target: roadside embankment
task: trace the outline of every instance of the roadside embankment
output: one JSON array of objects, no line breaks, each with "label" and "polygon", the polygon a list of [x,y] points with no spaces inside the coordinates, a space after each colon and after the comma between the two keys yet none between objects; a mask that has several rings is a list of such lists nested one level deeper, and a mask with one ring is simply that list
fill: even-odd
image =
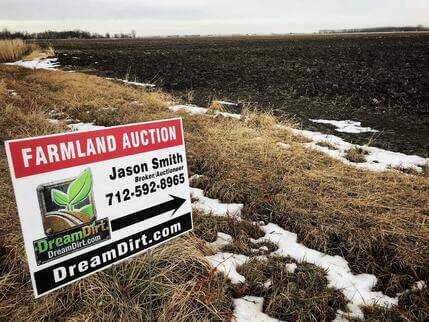
[{"label": "roadside embankment", "polygon": [[[409,175],[397,170],[373,171],[358,168],[307,146],[310,139],[293,130],[293,124],[279,124],[273,116],[248,112],[238,117],[219,110],[191,114],[179,108],[170,109],[176,99],[156,90],[124,84],[89,75],[59,71],[24,69],[18,66],[0,65],[0,140],[55,133],[93,126],[108,126],[181,116],[184,120],[186,147],[190,173],[199,175],[194,177],[195,233],[154,250],[153,271],[154,317],[159,320],[228,320],[243,311],[243,305],[251,301],[258,308],[260,316],[293,321],[305,315],[308,319],[331,320],[341,312],[354,312],[350,304],[360,303],[365,318],[419,320],[428,313],[429,293],[427,287],[413,288],[416,282],[429,282],[429,264],[429,179],[424,171],[416,175]],[[100,273],[55,292],[37,301],[33,298],[5,153],[2,144],[0,170],[0,315],[11,319],[95,319],[112,320],[119,317],[124,320],[147,319],[148,273],[145,254],[116,267],[117,281],[114,289],[109,272]],[[322,254],[336,260],[351,279],[360,276],[370,299],[377,295],[394,305],[365,306],[348,293],[344,293],[329,273]],[[207,258],[217,259],[226,254],[232,254],[239,284],[231,280],[229,275],[216,274],[217,267]],[[315,256],[307,260],[287,249],[280,238],[296,234],[295,246]]]}]

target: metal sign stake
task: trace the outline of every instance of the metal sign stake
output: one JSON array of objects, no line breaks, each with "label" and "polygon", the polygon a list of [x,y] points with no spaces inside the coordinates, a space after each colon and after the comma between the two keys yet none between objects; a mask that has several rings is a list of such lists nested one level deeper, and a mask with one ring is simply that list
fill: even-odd
[{"label": "metal sign stake", "polygon": [[115,319],[119,319],[119,308],[118,301],[117,296],[118,298],[117,286],[118,288],[116,281],[116,274],[115,265],[112,265],[111,268],[112,292],[114,304],[114,317]]},{"label": "metal sign stake", "polygon": [[149,295],[149,321],[152,321],[152,251],[153,250],[149,249],[147,255],[148,272],[149,286],[149,291],[148,289]]}]

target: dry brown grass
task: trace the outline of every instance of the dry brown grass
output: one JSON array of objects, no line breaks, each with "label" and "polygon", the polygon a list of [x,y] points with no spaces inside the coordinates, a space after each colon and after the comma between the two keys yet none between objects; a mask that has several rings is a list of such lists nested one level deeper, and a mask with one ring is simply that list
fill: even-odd
[{"label": "dry brown grass", "polygon": [[[0,77],[6,80],[8,86],[20,94],[20,99],[6,99],[6,103],[12,103],[16,106],[21,107],[25,110],[29,108],[41,110],[46,115],[63,119],[85,122],[96,122],[100,125],[108,126],[134,122],[144,119],[150,119],[156,113],[165,114],[166,101],[170,99],[167,95],[156,92],[149,92],[128,87],[121,84],[93,76],[77,73],[73,73],[25,70],[11,66],[4,66],[0,71]],[[24,81],[16,81],[16,77],[24,77]]]},{"label": "dry brown grass", "polygon": [[[185,237],[159,247],[153,254],[151,280],[149,276],[146,255],[141,256],[73,284],[37,300],[33,299],[28,273],[22,274],[2,274],[0,281],[0,315],[10,320],[36,320],[123,321],[149,321],[148,301],[152,300],[152,318],[161,321],[192,321],[229,320],[232,314],[231,298],[227,291],[228,284],[222,276],[212,274],[210,267],[197,247],[198,243],[191,237]],[[152,298],[149,297],[151,287]],[[113,280],[112,269],[115,275]]]},{"label": "dry brown grass", "polygon": [[16,61],[21,59],[25,56],[30,54],[34,50],[36,49],[36,46],[32,44],[29,44],[20,39],[15,39],[11,40],[0,40],[0,62],[11,62]]},{"label": "dry brown grass", "polygon": [[[111,287],[112,279],[109,271],[97,274],[38,300],[33,299],[28,270],[4,149],[3,144],[0,150],[0,173],[1,177],[0,216],[0,316],[12,320],[129,320],[148,320],[148,271],[145,256],[141,256],[116,267],[117,292]],[[135,90],[93,76],[56,72],[31,71],[9,66],[0,66],[1,86],[21,93],[19,97],[0,96],[0,137],[2,141],[13,138],[41,135],[64,131],[66,120],[71,119],[108,125],[149,119],[166,117],[165,106],[166,95]],[[186,237],[156,249],[153,254],[153,277],[152,284],[154,319],[164,321],[229,320],[232,314],[232,302],[226,290],[228,285],[223,277],[213,274],[199,247],[199,243],[194,237]],[[54,115],[64,120],[58,124],[53,124],[46,120]]]},{"label": "dry brown grass", "polygon": [[336,150],[336,148],[331,144],[327,142],[323,141],[321,142],[317,142],[316,145],[323,147],[325,147],[331,150]]},{"label": "dry brown grass", "polygon": [[382,307],[376,306],[375,307],[371,306],[364,308],[365,317],[370,321],[392,321],[396,322],[403,321],[427,321],[429,314],[429,288],[422,288],[424,289],[408,291],[399,297],[398,306],[388,309]]},{"label": "dry brown grass", "polygon": [[[331,321],[335,318],[337,309],[344,309],[346,302],[341,292],[328,287],[328,282],[325,276],[326,272],[314,265],[305,263],[299,264],[294,273],[288,271],[285,265],[292,263],[291,259],[278,257],[272,257],[265,261],[254,259],[239,268],[239,272],[245,276],[248,286],[244,294],[264,297],[264,311],[271,316],[279,319],[283,321]],[[271,286],[267,288],[262,285],[268,281],[271,281]]]},{"label": "dry brown grass", "polygon": [[360,147],[355,146],[347,150],[345,156],[346,159],[352,162],[359,163],[367,162],[366,161],[366,157],[364,156],[368,155],[368,152],[362,148]]},{"label": "dry brown grass", "polygon": [[[421,176],[409,176],[396,172],[373,173],[348,166],[321,153],[306,149],[299,143],[305,140],[273,125],[277,122],[273,116],[260,114],[247,115],[247,121],[180,114],[184,119],[189,168],[191,172],[206,175],[197,184],[208,196],[220,199],[225,202],[240,202],[245,204],[243,216],[251,221],[262,220],[276,223],[284,228],[297,233],[300,242],[326,253],[344,256],[349,262],[354,273],[374,273],[380,280],[377,288],[392,296],[408,288],[417,280],[429,280],[429,230],[427,218],[429,214],[429,178]],[[171,100],[163,94],[138,90],[92,76],[75,73],[24,70],[9,66],[0,66],[0,76],[5,88],[17,91],[20,97],[0,96],[1,106],[0,132],[2,140],[12,138],[63,131],[64,125],[53,125],[45,120],[45,116],[77,120],[105,125],[113,125],[169,117],[173,114],[166,110],[164,101]],[[28,318],[41,314],[47,319],[57,317],[83,319],[87,313],[93,318],[109,319],[112,308],[89,306],[95,295],[85,296],[90,281],[102,283],[93,290],[102,294],[102,304],[110,303],[102,273],[70,286],[43,300],[40,306],[32,304],[26,261],[22,247],[8,171],[2,146],[1,153],[0,239],[1,251],[0,274],[1,288],[0,307],[10,315],[19,307],[18,303],[25,303],[22,316]],[[220,315],[225,318],[231,312],[224,280],[215,280],[199,256],[199,261],[185,264],[201,269],[195,273],[202,278],[198,287],[213,300],[211,308],[197,303],[176,286],[165,300],[164,309],[155,313],[160,317],[177,318],[171,311],[176,310],[188,318],[196,314],[203,319]],[[237,236],[230,251],[246,251],[245,239],[257,233],[245,223],[239,224],[203,221],[210,224],[202,224],[196,217],[197,235],[205,239],[213,239],[217,230]],[[411,316],[425,305],[425,301],[410,300],[412,304],[400,307]],[[141,310],[133,307],[121,306],[121,312],[131,319],[145,316]],[[125,289],[121,304],[134,303]],[[399,311],[391,310],[386,313],[376,312],[377,316],[397,316]],[[292,145],[288,150],[279,150],[276,142],[283,142]],[[280,316],[283,311],[273,303],[271,312]],[[167,270],[174,262],[161,261]],[[196,248],[204,250],[197,240],[192,240]],[[315,308],[318,314],[324,314],[320,304]],[[182,295],[191,302],[180,302]],[[193,280],[189,274],[183,284]],[[141,288],[136,294],[145,294]],[[171,303],[181,303],[179,307]]]},{"label": "dry brown grass", "polygon": [[38,58],[47,58],[55,56],[55,53],[53,48],[51,47],[49,47],[45,49],[36,48],[38,49],[33,49],[33,51],[29,54],[24,57],[23,56],[23,60],[32,60]]},{"label": "dry brown grass", "polygon": [[[227,119],[214,123],[202,117],[198,122],[187,121],[189,163],[193,172],[205,174],[207,178],[203,187],[209,196],[219,198],[226,202],[241,202],[245,204],[245,214],[249,219],[275,222],[285,228],[298,233],[299,240],[308,246],[330,254],[336,254],[346,257],[355,273],[373,273],[380,278],[379,288],[392,296],[410,286],[414,280],[428,280],[429,230],[426,218],[428,214],[428,180],[420,177],[411,177],[392,172],[374,173],[356,169],[345,165],[322,154],[307,150],[300,145],[292,144],[290,149],[280,153],[275,144],[279,141],[292,143],[296,140],[289,132],[261,127],[253,127]],[[256,142],[255,137],[265,138]]]},{"label": "dry brown grass", "polygon": [[[276,246],[269,242],[261,242],[257,244],[250,242],[250,238],[256,239],[263,236],[262,232],[259,225],[246,221],[238,221],[229,217],[215,217],[203,214],[198,211],[194,211],[193,217],[194,219],[194,233],[200,238],[208,242],[212,242],[216,240],[218,231],[233,236],[233,241],[232,243],[221,248],[219,251],[244,255],[249,256],[265,255],[277,249]],[[255,251],[262,246],[266,246],[268,251],[261,250]],[[212,253],[207,253],[207,255],[212,255]]]},{"label": "dry brown grass", "polygon": [[7,92],[6,82],[5,84],[4,80],[0,79],[0,98],[3,98],[1,97],[6,96]]},{"label": "dry brown grass", "polygon": [[246,108],[242,110],[242,115],[245,117],[245,121],[248,126],[252,128],[258,128],[269,129],[273,128],[277,123],[278,125],[278,121],[275,116],[271,113],[262,113],[255,111],[250,111],[250,110]]},{"label": "dry brown grass", "polygon": [[208,108],[209,112],[219,111],[220,112],[228,112],[224,105],[219,102],[215,100],[213,101],[212,101]]},{"label": "dry brown grass", "polygon": [[183,96],[184,101],[189,104],[193,103],[195,94],[193,90],[187,90],[185,94]]}]

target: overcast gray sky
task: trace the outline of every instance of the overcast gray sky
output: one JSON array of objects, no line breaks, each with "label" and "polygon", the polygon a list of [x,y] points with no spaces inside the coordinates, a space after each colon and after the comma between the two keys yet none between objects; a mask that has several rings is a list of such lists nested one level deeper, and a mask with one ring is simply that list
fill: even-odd
[{"label": "overcast gray sky", "polygon": [[0,0],[0,28],[7,28],[13,30],[26,30],[31,32],[48,30],[62,30],[79,29],[102,33],[130,32],[134,28],[138,35],[197,34],[267,33],[312,32],[322,29],[331,29],[382,26],[429,25],[429,0],[225,0],[37,0]]}]

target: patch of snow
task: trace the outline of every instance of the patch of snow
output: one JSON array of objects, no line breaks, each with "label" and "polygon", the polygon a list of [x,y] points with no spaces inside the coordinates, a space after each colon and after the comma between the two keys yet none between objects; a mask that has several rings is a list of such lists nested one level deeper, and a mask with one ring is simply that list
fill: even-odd
[{"label": "patch of snow", "polygon": [[256,249],[252,249],[250,250],[254,253],[258,253],[262,251],[263,252],[268,252],[268,250],[269,250],[267,246],[262,246]]},{"label": "patch of snow", "polygon": [[287,271],[290,273],[294,273],[297,268],[297,264],[293,263],[289,263],[291,264],[286,264],[285,266]]},{"label": "patch of snow", "polygon": [[[392,168],[413,169],[418,172],[422,172],[422,168],[429,162],[429,158],[425,158],[415,155],[409,155],[398,152],[395,152],[374,147],[366,146],[354,145],[334,135],[328,135],[312,131],[295,129],[282,125],[277,125],[275,127],[292,131],[296,135],[301,135],[313,141],[309,143],[304,143],[305,147],[320,151],[349,165],[359,168],[374,171],[384,171]],[[240,114],[227,113],[218,111],[209,111],[209,109],[192,105],[174,105],[169,107],[170,110],[175,111],[183,110],[193,115],[197,114],[210,115],[209,112],[216,116],[220,115],[237,119],[242,119]],[[346,151],[353,147],[360,148],[368,152],[368,155],[365,154],[366,162],[359,163],[351,162],[345,158]],[[327,142],[335,148],[334,150],[316,144],[320,142]],[[277,145],[279,148],[286,149],[290,148],[290,145],[278,141]],[[353,125],[356,131],[360,122],[355,122]],[[345,121],[336,121],[339,122],[347,122]]]},{"label": "patch of snow", "polygon": [[156,85],[148,83],[146,83],[134,82],[123,79],[113,78],[107,78],[105,79],[116,81],[122,82],[126,84],[137,86],[141,87],[152,88],[156,87]]},{"label": "patch of snow", "polygon": [[231,102],[227,101],[221,101],[223,100],[218,101],[214,101],[223,105],[235,106],[239,106],[237,105],[239,104]]},{"label": "patch of snow", "polygon": [[241,211],[243,207],[243,204],[233,203],[230,204],[226,203],[221,203],[218,199],[214,199],[210,198],[204,196],[203,190],[196,188],[190,188],[191,193],[191,197],[196,200],[192,205],[197,209],[203,211],[204,213],[211,214],[217,216],[228,216],[233,217],[239,220],[241,219]]},{"label": "patch of snow", "polygon": [[373,275],[369,274],[362,274],[354,275],[350,269],[347,261],[343,258],[339,256],[331,256],[305,246],[297,242],[297,235],[283,229],[275,224],[270,223],[260,228],[265,232],[265,236],[261,237],[258,241],[268,241],[277,245],[278,249],[271,254],[275,255],[284,256],[289,256],[299,262],[307,262],[318,266],[326,270],[327,274],[328,286],[335,288],[341,291],[351,304],[349,308],[352,314],[361,315],[360,305],[367,305],[376,304],[387,307],[398,304],[398,298],[392,298],[380,292],[371,291],[377,282],[377,278]]},{"label": "patch of snow", "polygon": [[[409,155],[397,152],[390,151],[374,147],[366,146],[354,145],[336,136],[323,134],[319,132],[315,132],[306,130],[290,129],[296,135],[301,135],[313,141],[309,143],[304,143],[305,147],[320,151],[349,165],[359,168],[375,171],[384,171],[390,168],[396,168],[413,169],[418,172],[422,172],[422,167],[429,162],[429,158],[425,158],[415,155]],[[369,153],[365,156],[367,162],[357,163],[351,162],[345,158],[346,151],[354,147],[361,148]],[[327,147],[316,145],[321,142],[325,142],[328,143],[336,149],[332,150]]]},{"label": "patch of snow", "polygon": [[407,289],[404,291],[396,294],[397,299],[398,298],[403,295],[413,291],[423,290],[422,289],[427,287],[426,282],[422,280],[414,283],[411,287],[411,289]]},{"label": "patch of snow", "polygon": [[361,122],[349,120],[343,120],[339,121],[335,120],[311,119],[309,120],[312,122],[322,124],[329,124],[335,126],[336,128],[335,130],[339,132],[350,133],[356,134],[359,133],[376,132],[380,132],[377,130],[373,129],[369,127],[363,127],[361,126]]},{"label": "patch of snow", "polygon": [[281,142],[278,142],[276,145],[281,149],[288,150],[286,149],[290,149],[291,145],[290,144],[286,144]]},{"label": "patch of snow", "polygon": [[62,121],[55,119],[48,119],[48,122],[52,124],[55,124],[56,125],[60,123]]},{"label": "patch of snow", "polygon": [[100,129],[105,128],[104,126],[98,126],[93,124],[95,123],[76,123],[74,124],[69,124],[68,127],[73,131],[84,131]]},{"label": "patch of snow", "polygon": [[264,298],[260,297],[246,296],[238,299],[234,299],[234,316],[233,321],[238,322],[247,322],[251,321],[258,322],[279,322],[279,320],[272,318],[263,312],[263,304]]},{"label": "patch of snow", "polygon": [[233,118],[239,120],[241,119],[241,115],[239,114],[225,112],[215,111],[213,112],[215,117],[218,116],[222,116],[228,118]]},{"label": "patch of snow", "polygon": [[269,288],[272,284],[271,280],[267,280],[263,285],[265,288]]},{"label": "patch of snow", "polygon": [[355,319],[359,320],[363,320],[365,319],[364,314],[360,308],[356,305],[352,303],[348,303],[346,306],[348,310],[348,312],[343,311],[341,310],[337,310],[337,314],[335,320],[334,318],[333,322],[348,322],[351,320]]},{"label": "patch of snow", "polygon": [[190,177],[189,176],[189,180],[190,184],[196,183],[195,182],[195,181],[204,176],[197,174],[195,174],[193,175]]},{"label": "patch of snow", "polygon": [[60,65],[57,58],[39,58],[35,59],[26,61],[22,60],[11,63],[5,63],[5,65],[9,65],[20,66],[25,68],[34,69],[55,70],[59,70],[56,68],[60,66]]},{"label": "patch of snow", "polygon": [[218,251],[219,250],[223,247],[229,245],[233,240],[232,236],[229,235],[221,232],[218,232],[217,234],[217,238],[214,242],[208,243],[206,243],[207,247],[208,247],[214,251]]},{"label": "patch of snow", "polygon": [[422,290],[422,289],[427,287],[426,282],[422,280],[420,281],[419,281],[413,284],[412,289],[413,290]]},{"label": "patch of snow", "polygon": [[136,100],[133,101],[129,104],[132,105],[142,106],[144,105],[140,102]]},{"label": "patch of snow", "polygon": [[[364,315],[361,307],[363,305],[377,305],[387,307],[398,305],[399,294],[394,298],[388,296],[378,291],[371,291],[377,282],[376,276],[369,274],[359,274],[355,275],[351,271],[347,261],[342,256],[332,256],[307,247],[297,242],[297,234],[287,231],[275,224],[269,223],[265,225],[261,222],[261,228],[265,235],[258,239],[248,238],[251,243],[271,242],[279,248],[268,255],[273,256],[290,257],[299,262],[305,262],[310,263],[322,268],[326,271],[326,277],[328,281],[328,286],[337,289],[342,292],[349,303],[347,305],[348,313],[338,309],[337,315],[334,321],[338,322],[347,321],[350,319],[364,319]],[[214,255],[205,257],[217,271],[224,273],[226,277],[230,279],[233,284],[244,283],[246,278],[237,272],[237,268],[247,262],[250,258],[242,254],[222,253],[218,253]],[[230,235],[219,233],[216,241],[209,244],[222,245],[230,242],[232,238]],[[201,189],[191,188],[191,194],[195,199],[205,198]],[[288,272],[294,273],[297,268],[297,263],[290,263],[285,265]],[[413,290],[422,288],[427,286],[424,281],[419,281],[413,285]],[[201,207],[200,209],[207,213],[212,213],[211,207]],[[258,256],[253,258],[266,260],[268,256]],[[218,204],[220,202],[215,199],[210,199],[210,203]],[[264,283],[265,288],[271,286],[271,282]],[[262,246],[258,249],[267,249],[266,246]],[[254,315],[250,320],[257,321]]]},{"label": "patch of snow", "polygon": [[214,268],[218,271],[224,274],[230,280],[232,284],[237,284],[245,282],[245,277],[237,272],[237,268],[245,263],[248,259],[248,257],[244,255],[240,255],[229,253],[217,253],[217,254],[210,256],[205,257]]},{"label": "patch of snow", "polygon": [[169,106],[169,109],[176,112],[179,111],[185,111],[192,115],[199,114],[205,114],[208,112],[208,108],[199,107],[194,105],[172,105],[174,106]]},{"label": "patch of snow", "polygon": [[193,105],[188,104],[190,105],[177,105],[169,106],[169,110],[177,112],[178,111],[185,111],[192,115],[196,115],[196,114],[212,116],[214,117],[219,116],[227,117],[228,118],[241,119],[241,115],[240,114],[230,113],[218,111],[211,111],[207,108],[200,107]]},{"label": "patch of snow", "polygon": [[[109,111],[113,112],[118,110],[118,108],[114,107],[104,107],[100,109],[104,111]],[[89,112],[88,110],[87,112]]]}]

